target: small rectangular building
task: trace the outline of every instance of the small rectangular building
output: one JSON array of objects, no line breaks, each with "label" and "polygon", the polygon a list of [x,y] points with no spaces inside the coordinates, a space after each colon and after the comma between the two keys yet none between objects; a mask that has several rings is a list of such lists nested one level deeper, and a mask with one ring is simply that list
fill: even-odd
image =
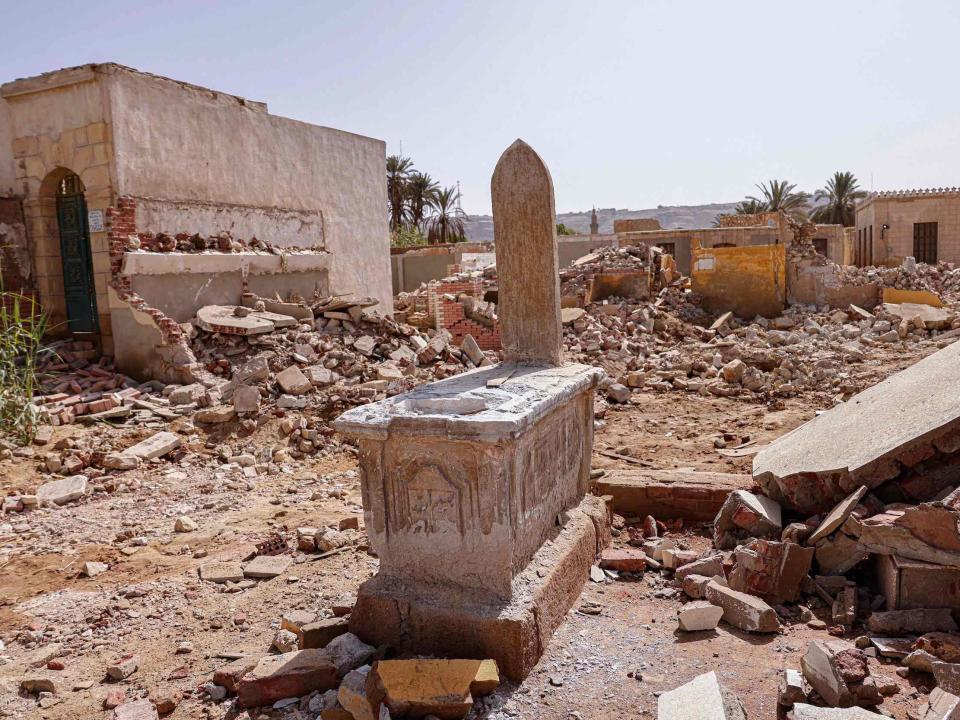
[{"label": "small rectangular building", "polygon": [[940,261],[960,262],[960,188],[889,191],[873,193],[857,204],[853,265],[900,265],[905,257],[912,256],[919,262],[934,264]]},{"label": "small rectangular building", "polygon": [[378,299],[375,311],[388,316],[393,310],[383,141],[269,114],[266,104],[109,63],[82,65],[0,85],[0,244],[9,247],[0,258],[8,288],[35,294],[59,331],[98,337],[105,352],[115,352],[121,365],[127,334],[113,328],[118,319],[131,317],[130,298],[136,299],[158,325],[183,322],[205,304],[239,304],[243,291],[269,295],[354,294]]}]

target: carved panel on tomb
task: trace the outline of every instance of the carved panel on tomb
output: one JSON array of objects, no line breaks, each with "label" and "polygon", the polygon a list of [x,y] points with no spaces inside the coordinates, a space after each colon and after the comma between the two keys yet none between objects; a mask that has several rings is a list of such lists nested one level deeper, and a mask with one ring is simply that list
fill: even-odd
[{"label": "carved panel on tomb", "polygon": [[462,536],[473,526],[476,509],[474,500],[475,490],[475,477],[462,457],[448,447],[446,454],[416,443],[398,444],[387,450],[392,457],[388,465],[391,469],[384,477],[385,498],[387,505],[387,532],[419,535],[454,532]]}]

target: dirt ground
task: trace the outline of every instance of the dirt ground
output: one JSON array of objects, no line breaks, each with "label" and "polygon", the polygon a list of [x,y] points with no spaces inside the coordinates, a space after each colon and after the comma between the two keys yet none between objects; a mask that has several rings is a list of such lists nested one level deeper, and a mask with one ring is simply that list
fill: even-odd
[{"label": "dirt ground", "polygon": [[[0,718],[109,718],[101,703],[109,690],[122,687],[128,699],[175,688],[186,696],[171,718],[230,718],[232,703],[210,703],[198,689],[224,661],[220,653],[266,654],[284,612],[303,609],[324,615],[334,603],[349,603],[359,584],[376,572],[377,560],[365,551],[362,534],[349,550],[328,557],[299,553],[285,575],[230,593],[198,579],[198,567],[215,559],[239,559],[251,545],[275,531],[330,524],[362,512],[355,457],[345,450],[298,466],[295,472],[248,479],[221,464],[213,448],[200,443],[177,465],[163,460],[121,475],[125,486],[60,508],[0,516],[0,641]],[[505,683],[494,695],[478,703],[473,716],[489,718],[655,718],[657,695],[712,669],[745,701],[751,719],[776,717],[777,682],[782,668],[796,667],[809,639],[828,636],[788,617],[782,635],[749,635],[722,624],[716,632],[678,634],[675,617],[683,594],[655,572],[639,578],[588,584],[533,674],[520,685]],[[658,468],[690,468],[749,473],[751,458],[727,459],[716,452],[714,440],[725,432],[762,444],[794,428],[834,401],[812,393],[771,407],[735,399],[671,392],[633,395],[632,405],[610,408],[596,430],[595,449],[628,450],[631,456]],[[901,682],[901,692],[883,703],[884,712],[902,720],[926,698],[890,667],[871,659],[871,671]],[[16,458],[0,465],[0,489],[29,491],[42,481],[34,460]],[[46,708],[19,692],[19,681],[28,674],[53,678],[58,692]],[[126,652],[140,655],[140,669],[120,684],[106,681],[108,663]],[[262,711],[251,718],[315,718],[303,701],[299,707]],[[92,579],[77,576],[82,564],[90,559],[110,564],[108,571]],[[703,528],[690,527],[677,531],[696,548],[709,545]],[[174,533],[174,518],[187,514],[200,525],[194,533]],[[630,467],[624,462],[595,453],[594,467]],[[877,370],[876,379],[917,359],[908,359]],[[578,608],[592,601],[603,607],[600,616],[581,612]],[[54,440],[89,428],[58,428]],[[62,671],[44,668],[52,657],[63,661]],[[276,428],[268,425],[258,433],[263,443]],[[183,640],[192,643],[192,653],[176,653]],[[930,679],[920,675],[911,680],[917,688]],[[814,611],[827,618],[823,605]]]}]

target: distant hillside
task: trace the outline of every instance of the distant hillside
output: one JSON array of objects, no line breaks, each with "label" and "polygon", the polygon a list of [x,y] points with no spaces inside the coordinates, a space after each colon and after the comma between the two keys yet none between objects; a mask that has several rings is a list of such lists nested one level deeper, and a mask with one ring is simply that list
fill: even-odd
[{"label": "distant hillside", "polygon": [[[664,229],[682,228],[698,228],[711,227],[717,214],[731,213],[736,203],[714,203],[716,204],[685,206],[662,206],[654,209],[634,210],[607,208],[597,210],[600,233],[613,233],[613,219],[657,218]],[[493,221],[490,215],[471,216],[465,223],[468,239],[475,241],[493,241]],[[590,210],[582,212],[558,213],[557,220],[577,233],[588,234],[590,227]]]}]

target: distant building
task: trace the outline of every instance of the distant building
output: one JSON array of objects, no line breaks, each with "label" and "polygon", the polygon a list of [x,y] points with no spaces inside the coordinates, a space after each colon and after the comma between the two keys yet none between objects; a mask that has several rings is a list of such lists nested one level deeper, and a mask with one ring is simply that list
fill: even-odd
[{"label": "distant building", "polygon": [[960,262],[960,187],[877,192],[872,194],[857,204],[853,263],[859,265],[899,265],[905,257],[912,256],[919,262],[934,264],[939,261]]},{"label": "distant building", "polygon": [[599,224],[596,211],[596,208],[593,208],[591,212],[590,231],[590,235],[595,235],[599,234]]}]

